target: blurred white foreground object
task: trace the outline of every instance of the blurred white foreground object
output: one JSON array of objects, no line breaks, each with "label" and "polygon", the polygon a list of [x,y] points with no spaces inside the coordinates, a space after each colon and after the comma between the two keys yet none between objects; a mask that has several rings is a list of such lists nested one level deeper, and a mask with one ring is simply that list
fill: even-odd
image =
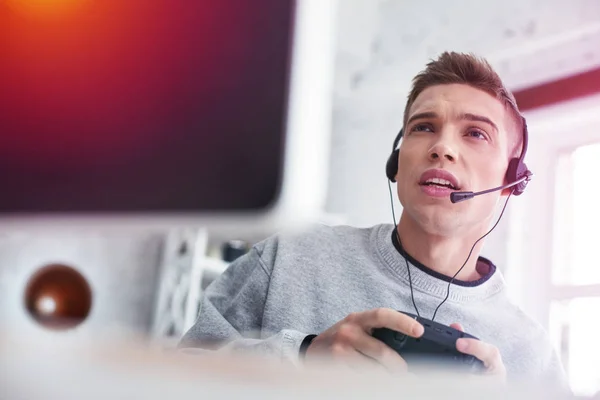
[{"label": "blurred white foreground object", "polygon": [[149,400],[209,398],[281,399],[381,398],[424,399],[512,399],[559,399],[568,397],[526,388],[507,388],[477,380],[450,376],[398,377],[383,373],[319,368],[303,370],[258,358],[244,357],[227,358],[204,354],[187,355],[154,351],[135,342],[111,343],[107,341],[83,342],[45,340],[32,342],[4,336],[0,346],[0,383],[2,398],[39,400],[60,399],[142,399]]}]

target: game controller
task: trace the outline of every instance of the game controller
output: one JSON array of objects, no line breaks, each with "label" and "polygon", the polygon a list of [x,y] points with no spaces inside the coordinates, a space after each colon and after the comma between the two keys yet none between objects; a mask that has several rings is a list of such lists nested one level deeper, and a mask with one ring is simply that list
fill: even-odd
[{"label": "game controller", "polygon": [[458,351],[456,347],[456,341],[460,338],[470,338],[480,340],[474,336],[445,325],[406,312],[402,313],[418,321],[424,328],[422,337],[416,338],[385,328],[377,328],[373,330],[372,336],[381,341],[396,351],[407,363],[409,370],[421,368],[427,369],[447,367],[453,371],[460,370],[477,374],[485,369],[483,363],[475,357]]}]

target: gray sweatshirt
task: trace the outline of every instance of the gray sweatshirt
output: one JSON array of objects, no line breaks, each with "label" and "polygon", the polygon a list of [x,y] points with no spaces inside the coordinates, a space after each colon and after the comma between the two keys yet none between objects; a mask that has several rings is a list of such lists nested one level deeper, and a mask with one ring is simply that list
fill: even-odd
[{"label": "gray sweatshirt", "polygon": [[[276,235],[256,244],[249,253],[233,262],[227,270],[206,289],[197,321],[181,340],[180,348],[190,347],[212,349],[220,347],[256,352],[299,364],[299,348],[306,335],[320,333],[351,313],[382,307],[415,313],[411,297],[406,261],[409,262],[415,301],[421,316],[429,318],[446,295],[449,279],[427,268],[406,254],[398,243],[392,240],[394,225],[379,225],[363,229],[344,226],[318,226],[304,232],[291,235]],[[455,322],[461,323],[465,330],[500,350],[509,378],[549,381],[567,388],[565,373],[546,332],[508,300],[503,276],[490,261],[480,257],[478,264],[484,271],[484,277],[475,282],[456,282],[451,285],[449,298],[439,309],[435,321],[448,325]]]}]

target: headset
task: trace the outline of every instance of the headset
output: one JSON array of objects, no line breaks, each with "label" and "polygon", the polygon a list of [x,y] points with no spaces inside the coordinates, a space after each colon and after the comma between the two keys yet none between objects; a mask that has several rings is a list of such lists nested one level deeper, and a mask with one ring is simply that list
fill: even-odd
[{"label": "headset", "polygon": [[[522,134],[522,150],[520,156],[511,158],[509,162],[505,176],[505,180],[508,184],[493,188],[477,192],[465,191],[455,191],[450,194],[450,199],[452,203],[456,203],[473,198],[473,197],[508,188],[512,188],[503,207],[498,219],[491,229],[474,243],[464,263],[451,279],[448,284],[447,294],[443,301],[439,304],[435,310],[431,321],[435,320],[438,309],[445,303],[449,296],[450,286],[460,272],[466,265],[477,243],[483,239],[493,231],[498,224],[503,215],[511,195],[519,196],[524,192],[529,182],[532,178],[533,174],[527,167],[524,161],[528,146],[528,131],[525,118],[521,116],[523,129]],[[399,143],[403,136],[403,130],[402,128],[394,140],[392,151],[386,163],[386,175],[388,179],[388,185],[392,211],[392,215],[394,222],[396,235],[399,243],[401,243],[397,227],[397,223],[394,210],[392,191],[390,182],[396,182],[395,177],[398,171]],[[410,269],[408,262],[405,258],[409,279],[412,303],[418,316],[421,317],[415,302]]]}]

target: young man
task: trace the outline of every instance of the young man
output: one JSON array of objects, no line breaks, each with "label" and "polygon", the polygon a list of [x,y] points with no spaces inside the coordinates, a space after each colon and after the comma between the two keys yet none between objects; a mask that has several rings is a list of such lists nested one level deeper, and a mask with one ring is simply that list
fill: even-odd
[{"label": "young man", "polygon": [[300,363],[324,357],[351,365],[377,364],[392,370],[406,370],[406,363],[396,352],[371,336],[373,328],[385,327],[416,337],[423,333],[423,328],[418,322],[396,310],[431,318],[438,307],[436,321],[468,332],[481,340],[460,339],[457,348],[482,360],[488,374],[511,378],[566,383],[564,372],[546,333],[508,300],[503,276],[490,260],[478,256],[484,240],[477,241],[491,228],[497,207],[503,206],[514,188],[494,192],[459,203],[450,202],[450,193],[457,191],[480,191],[505,184],[509,161],[522,153],[523,123],[513,97],[487,62],[467,54],[444,53],[416,77],[405,110],[403,135],[397,159],[393,158],[391,179],[398,182],[397,193],[403,209],[398,225],[378,225],[368,229],[359,229],[346,226],[316,228],[292,237],[274,236],[254,246],[248,254],[240,258],[206,290],[197,322],[183,337],[180,347],[246,349]]}]

